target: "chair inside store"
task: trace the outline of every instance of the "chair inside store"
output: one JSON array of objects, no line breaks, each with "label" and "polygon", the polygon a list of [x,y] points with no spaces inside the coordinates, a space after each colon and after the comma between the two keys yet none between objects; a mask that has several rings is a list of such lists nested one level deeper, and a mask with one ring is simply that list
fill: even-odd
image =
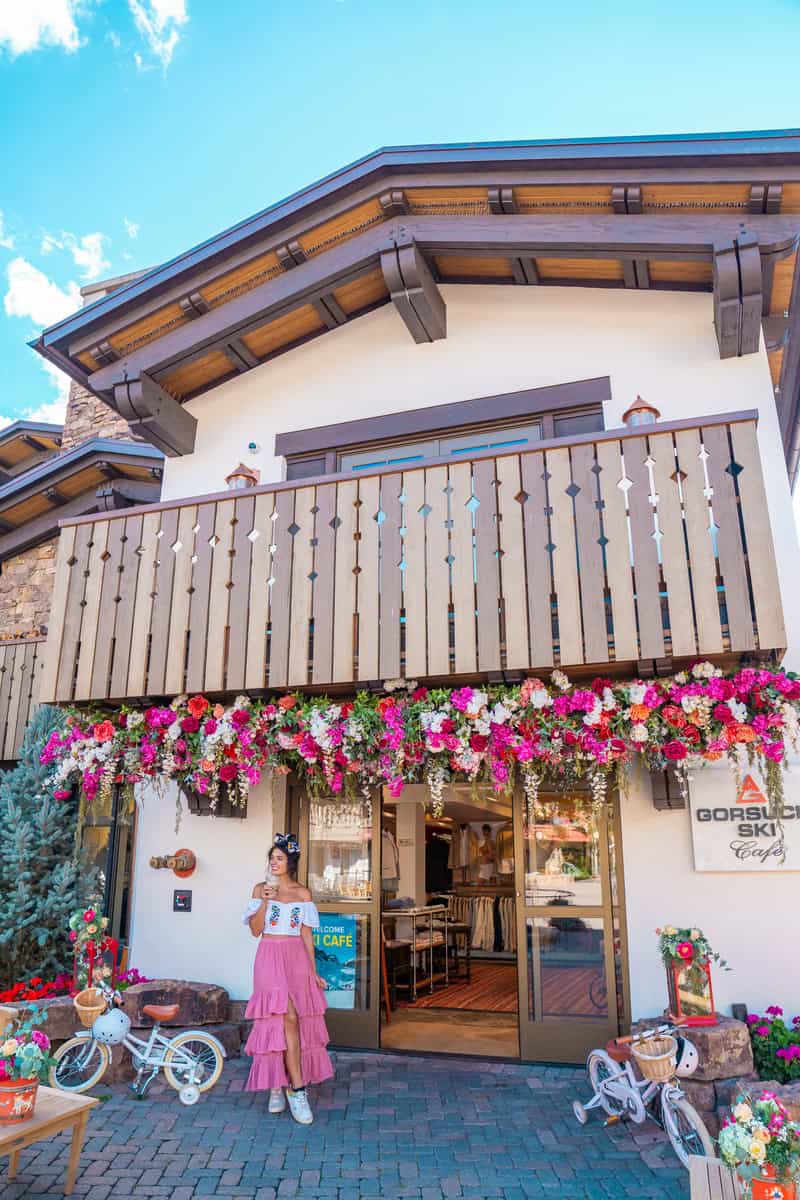
[{"label": "chair inside store", "polygon": [[519,1056],[517,949],[514,873],[513,807],[511,797],[498,797],[488,789],[454,785],[444,790],[444,812],[434,816],[426,802],[427,788],[408,786],[397,799],[385,798],[382,813],[381,864],[381,926],[384,1011],[380,1045],[388,1049],[513,1057]]}]

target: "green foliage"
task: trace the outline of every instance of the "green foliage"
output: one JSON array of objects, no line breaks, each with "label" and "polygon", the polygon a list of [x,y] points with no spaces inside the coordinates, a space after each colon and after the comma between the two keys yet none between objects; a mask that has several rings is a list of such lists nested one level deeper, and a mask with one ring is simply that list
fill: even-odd
[{"label": "green foliage", "polygon": [[64,717],[59,709],[45,705],[39,708],[27,730],[18,764],[0,778],[0,988],[11,986],[16,980],[35,975],[47,976],[71,967],[71,951],[67,936],[68,916],[96,890],[96,881],[75,858],[75,842],[79,811],[78,797],[56,801],[50,782],[54,768],[40,764],[40,754],[53,730],[64,726]]}]

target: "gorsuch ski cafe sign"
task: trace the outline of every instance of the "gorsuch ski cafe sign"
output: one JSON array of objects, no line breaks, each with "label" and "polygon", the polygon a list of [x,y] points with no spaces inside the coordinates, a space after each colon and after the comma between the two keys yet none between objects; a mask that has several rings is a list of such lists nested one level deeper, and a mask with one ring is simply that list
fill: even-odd
[{"label": "gorsuch ski cafe sign", "polygon": [[690,804],[695,870],[701,872],[800,871],[800,806],[787,788],[781,822],[769,815],[769,808],[760,778],[755,771],[744,775],[737,799],[731,802],[730,777],[727,772],[707,771],[704,776],[704,787],[690,797]]}]

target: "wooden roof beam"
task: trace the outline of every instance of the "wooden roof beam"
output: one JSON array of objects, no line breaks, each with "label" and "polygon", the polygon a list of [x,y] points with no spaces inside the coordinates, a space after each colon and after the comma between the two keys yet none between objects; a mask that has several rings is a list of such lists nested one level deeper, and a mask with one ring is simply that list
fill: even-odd
[{"label": "wooden roof beam", "polygon": [[189,320],[193,320],[201,316],[210,311],[210,306],[207,300],[197,291],[193,291],[186,296],[182,297],[178,302],[182,312]]},{"label": "wooden roof beam", "polygon": [[445,303],[428,265],[418,247],[411,242],[385,251],[381,255],[381,267],[391,299],[417,344],[438,340],[446,338],[446,308]]},{"label": "wooden roof beam", "polygon": [[159,483],[155,482],[149,483],[142,480],[121,479],[98,487],[95,494],[98,510],[103,511],[113,511],[135,505],[157,503],[160,497],[161,488]]},{"label": "wooden roof beam", "polygon": [[167,456],[175,457],[194,452],[197,420],[157,383],[144,372],[138,378],[128,379],[115,385],[113,389],[114,406],[127,422],[132,432],[142,436],[156,446]]},{"label": "wooden roof beam", "polygon": [[395,189],[384,193],[379,196],[379,203],[384,215],[389,218],[407,214],[410,210],[405,191],[401,189]]},{"label": "wooden roof beam", "polygon": [[[714,246],[741,234],[742,214],[697,215],[647,214],[628,216],[573,214],[455,217],[411,216],[369,227],[356,236],[263,283],[193,321],[170,329],[164,336],[136,348],[119,361],[88,375],[89,389],[110,400],[113,387],[125,380],[170,369],[219,345],[221,340],[243,334],[301,305],[319,299],[378,264],[381,255],[397,246],[415,243],[420,254],[457,253],[525,258],[552,256],[712,261]],[[791,253],[800,233],[800,216],[748,216],[746,228],[759,238],[761,253]]]},{"label": "wooden roof beam", "polygon": [[259,365],[260,359],[252,353],[242,340],[234,337],[229,339],[222,348],[229,359],[240,373]]},{"label": "wooden roof beam", "polygon": [[761,259],[757,239],[744,233],[740,238],[715,246],[712,265],[713,281],[714,323],[721,359],[757,352],[759,346],[762,310],[762,280]]},{"label": "wooden roof beam", "polygon": [[518,210],[512,187],[490,187],[488,190],[488,204],[491,213],[495,215],[509,215],[516,214]]}]

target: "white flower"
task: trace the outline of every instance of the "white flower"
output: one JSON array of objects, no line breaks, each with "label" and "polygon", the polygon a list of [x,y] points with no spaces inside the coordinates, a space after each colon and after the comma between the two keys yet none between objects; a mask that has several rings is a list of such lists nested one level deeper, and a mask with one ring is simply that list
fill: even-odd
[{"label": "white flower", "polygon": [[614,709],[616,706],[616,701],[613,692],[608,686],[603,689],[602,704],[603,708],[608,711]]},{"label": "white flower", "polygon": [[182,732],[180,722],[176,720],[167,728],[167,736],[174,741],[180,738]]},{"label": "white flower", "polygon": [[696,664],[692,668],[692,674],[695,679],[709,679],[721,675],[722,671],[707,660]]},{"label": "white flower", "polygon": [[740,723],[746,722],[748,714],[747,706],[734,699],[729,699],[727,703],[730,710],[736,721]]},{"label": "white flower", "polygon": [[501,725],[508,721],[511,715],[511,710],[503,704],[498,702],[492,710],[491,719],[494,724]]},{"label": "white flower", "polygon": [[545,708],[551,706],[552,702],[551,698],[548,692],[545,688],[537,688],[530,694],[529,703],[533,708],[540,710]]},{"label": "white flower", "polygon": [[649,740],[649,734],[647,728],[644,724],[636,723],[632,725],[630,734],[632,741],[639,743],[643,743]]},{"label": "white flower", "polygon": [[555,669],[551,675],[551,680],[554,686],[563,691],[569,690],[570,682],[566,674],[558,669]]},{"label": "white flower", "polygon": [[640,683],[635,683],[628,686],[628,696],[630,705],[639,705],[643,703],[647,688],[646,684]]},{"label": "white flower", "polygon": [[133,710],[127,714],[127,728],[134,728],[141,724],[144,720],[144,715],[141,711]]},{"label": "white flower", "polygon": [[679,672],[675,677],[675,682],[680,685],[685,685],[688,681],[688,676],[686,672]]},{"label": "white flower", "polygon": [[475,691],[466,709],[467,715],[475,717],[488,705],[488,696],[486,692]]},{"label": "white flower", "polygon": [[236,709],[246,709],[250,707],[251,703],[250,699],[246,695],[240,694],[235,698],[233,708]]},{"label": "white flower", "polygon": [[597,698],[596,700],[593,709],[583,717],[583,722],[586,726],[591,727],[596,725],[600,722],[603,710],[603,706]]}]

